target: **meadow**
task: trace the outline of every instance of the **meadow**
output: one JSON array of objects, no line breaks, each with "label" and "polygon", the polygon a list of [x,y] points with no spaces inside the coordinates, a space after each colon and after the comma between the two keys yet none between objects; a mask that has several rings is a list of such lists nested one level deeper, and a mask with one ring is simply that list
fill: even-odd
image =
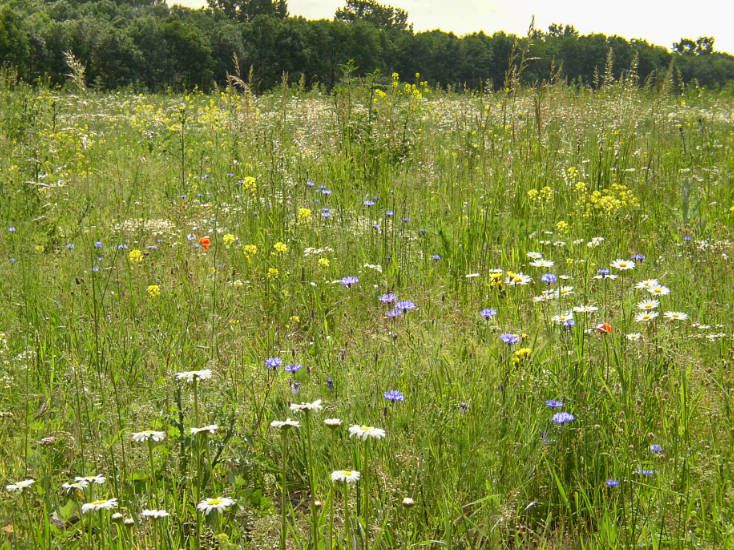
[{"label": "meadow", "polygon": [[556,84],[480,92],[436,92],[418,78],[348,79],[329,93],[288,84],[256,97],[243,85],[207,95],[110,93],[32,88],[4,76],[0,91],[0,269],[3,313],[0,319],[0,538],[3,548],[734,548],[732,316],[734,194],[734,98],[707,91],[639,88],[633,75],[589,89]]}]

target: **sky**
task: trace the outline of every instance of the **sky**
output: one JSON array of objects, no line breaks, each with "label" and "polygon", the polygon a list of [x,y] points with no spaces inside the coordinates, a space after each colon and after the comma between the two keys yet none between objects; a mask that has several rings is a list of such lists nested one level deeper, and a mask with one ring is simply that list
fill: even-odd
[{"label": "sky", "polygon": [[[546,30],[550,23],[570,24],[583,34],[597,32],[629,38],[642,38],[652,43],[669,48],[682,37],[715,36],[715,50],[734,54],[734,0],[617,0],[611,1],[583,0],[385,0],[380,2],[405,9],[416,31],[439,29],[460,35],[481,31],[490,34],[501,31],[522,35],[526,34],[531,18],[535,15],[535,28]],[[345,4],[345,0],[288,0],[289,13],[312,19],[332,19],[337,8]],[[204,0],[173,0],[180,4],[197,7],[205,4]]]}]

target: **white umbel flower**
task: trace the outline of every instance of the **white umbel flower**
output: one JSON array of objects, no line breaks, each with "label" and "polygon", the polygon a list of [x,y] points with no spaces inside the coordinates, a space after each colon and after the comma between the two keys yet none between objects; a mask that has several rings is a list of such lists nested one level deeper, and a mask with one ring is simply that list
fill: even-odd
[{"label": "white umbel flower", "polygon": [[162,431],[144,430],[146,431],[132,433],[132,440],[136,442],[142,442],[149,441],[160,442],[166,438],[166,433]]},{"label": "white umbel flower", "polygon": [[374,427],[370,426],[360,425],[352,425],[349,429],[349,434],[363,440],[372,439],[382,439],[385,437],[386,433],[384,429]]},{"label": "white umbel flower", "polygon": [[183,380],[187,382],[191,383],[198,380],[206,380],[210,379],[212,375],[212,371],[209,369],[203,369],[205,370],[192,371],[188,371],[180,372],[175,374],[175,380]]},{"label": "white umbel flower", "polygon": [[203,500],[197,505],[197,509],[207,515],[213,511],[222,512],[231,506],[235,504],[236,501],[227,497],[218,497],[214,498],[208,498]]},{"label": "white umbel flower", "polygon": [[341,482],[349,484],[355,484],[360,478],[360,472],[352,470],[337,470],[331,473],[331,480],[335,482]]}]

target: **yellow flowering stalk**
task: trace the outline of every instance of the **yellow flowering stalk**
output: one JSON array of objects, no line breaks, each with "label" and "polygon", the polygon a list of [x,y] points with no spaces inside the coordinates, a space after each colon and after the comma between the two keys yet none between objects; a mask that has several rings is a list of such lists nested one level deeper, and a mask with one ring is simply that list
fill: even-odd
[{"label": "yellow flowering stalk", "polygon": [[143,252],[138,249],[132,249],[128,254],[128,259],[130,263],[135,264],[139,264],[143,262],[144,256]]},{"label": "yellow flowering stalk", "polygon": [[310,223],[312,219],[312,211],[308,208],[303,207],[298,209],[296,217],[297,221],[305,223]]},{"label": "yellow flowering stalk", "polygon": [[152,284],[147,287],[147,292],[150,298],[156,298],[160,296],[161,292],[160,286],[156,284]]},{"label": "yellow flowering stalk", "polygon": [[274,244],[273,248],[274,252],[272,253],[280,255],[287,253],[288,249],[288,246],[284,243],[279,241]]}]

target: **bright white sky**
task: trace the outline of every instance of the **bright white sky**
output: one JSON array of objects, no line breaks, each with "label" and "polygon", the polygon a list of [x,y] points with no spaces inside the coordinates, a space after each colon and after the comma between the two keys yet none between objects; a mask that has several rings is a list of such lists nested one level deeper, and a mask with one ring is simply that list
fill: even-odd
[{"label": "bright white sky", "polygon": [[[682,37],[715,36],[715,50],[734,54],[734,0],[729,0],[457,0],[385,0],[380,2],[408,10],[409,20],[417,31],[439,29],[460,35],[483,30],[487,35],[500,30],[521,35],[525,35],[533,14],[536,28],[545,30],[552,23],[571,24],[583,34],[595,32],[632,38],[642,38],[667,48]],[[332,19],[337,8],[345,4],[345,0],[288,0],[290,15],[301,15],[310,19]],[[204,0],[171,0],[177,3],[194,7],[204,5]]]}]

